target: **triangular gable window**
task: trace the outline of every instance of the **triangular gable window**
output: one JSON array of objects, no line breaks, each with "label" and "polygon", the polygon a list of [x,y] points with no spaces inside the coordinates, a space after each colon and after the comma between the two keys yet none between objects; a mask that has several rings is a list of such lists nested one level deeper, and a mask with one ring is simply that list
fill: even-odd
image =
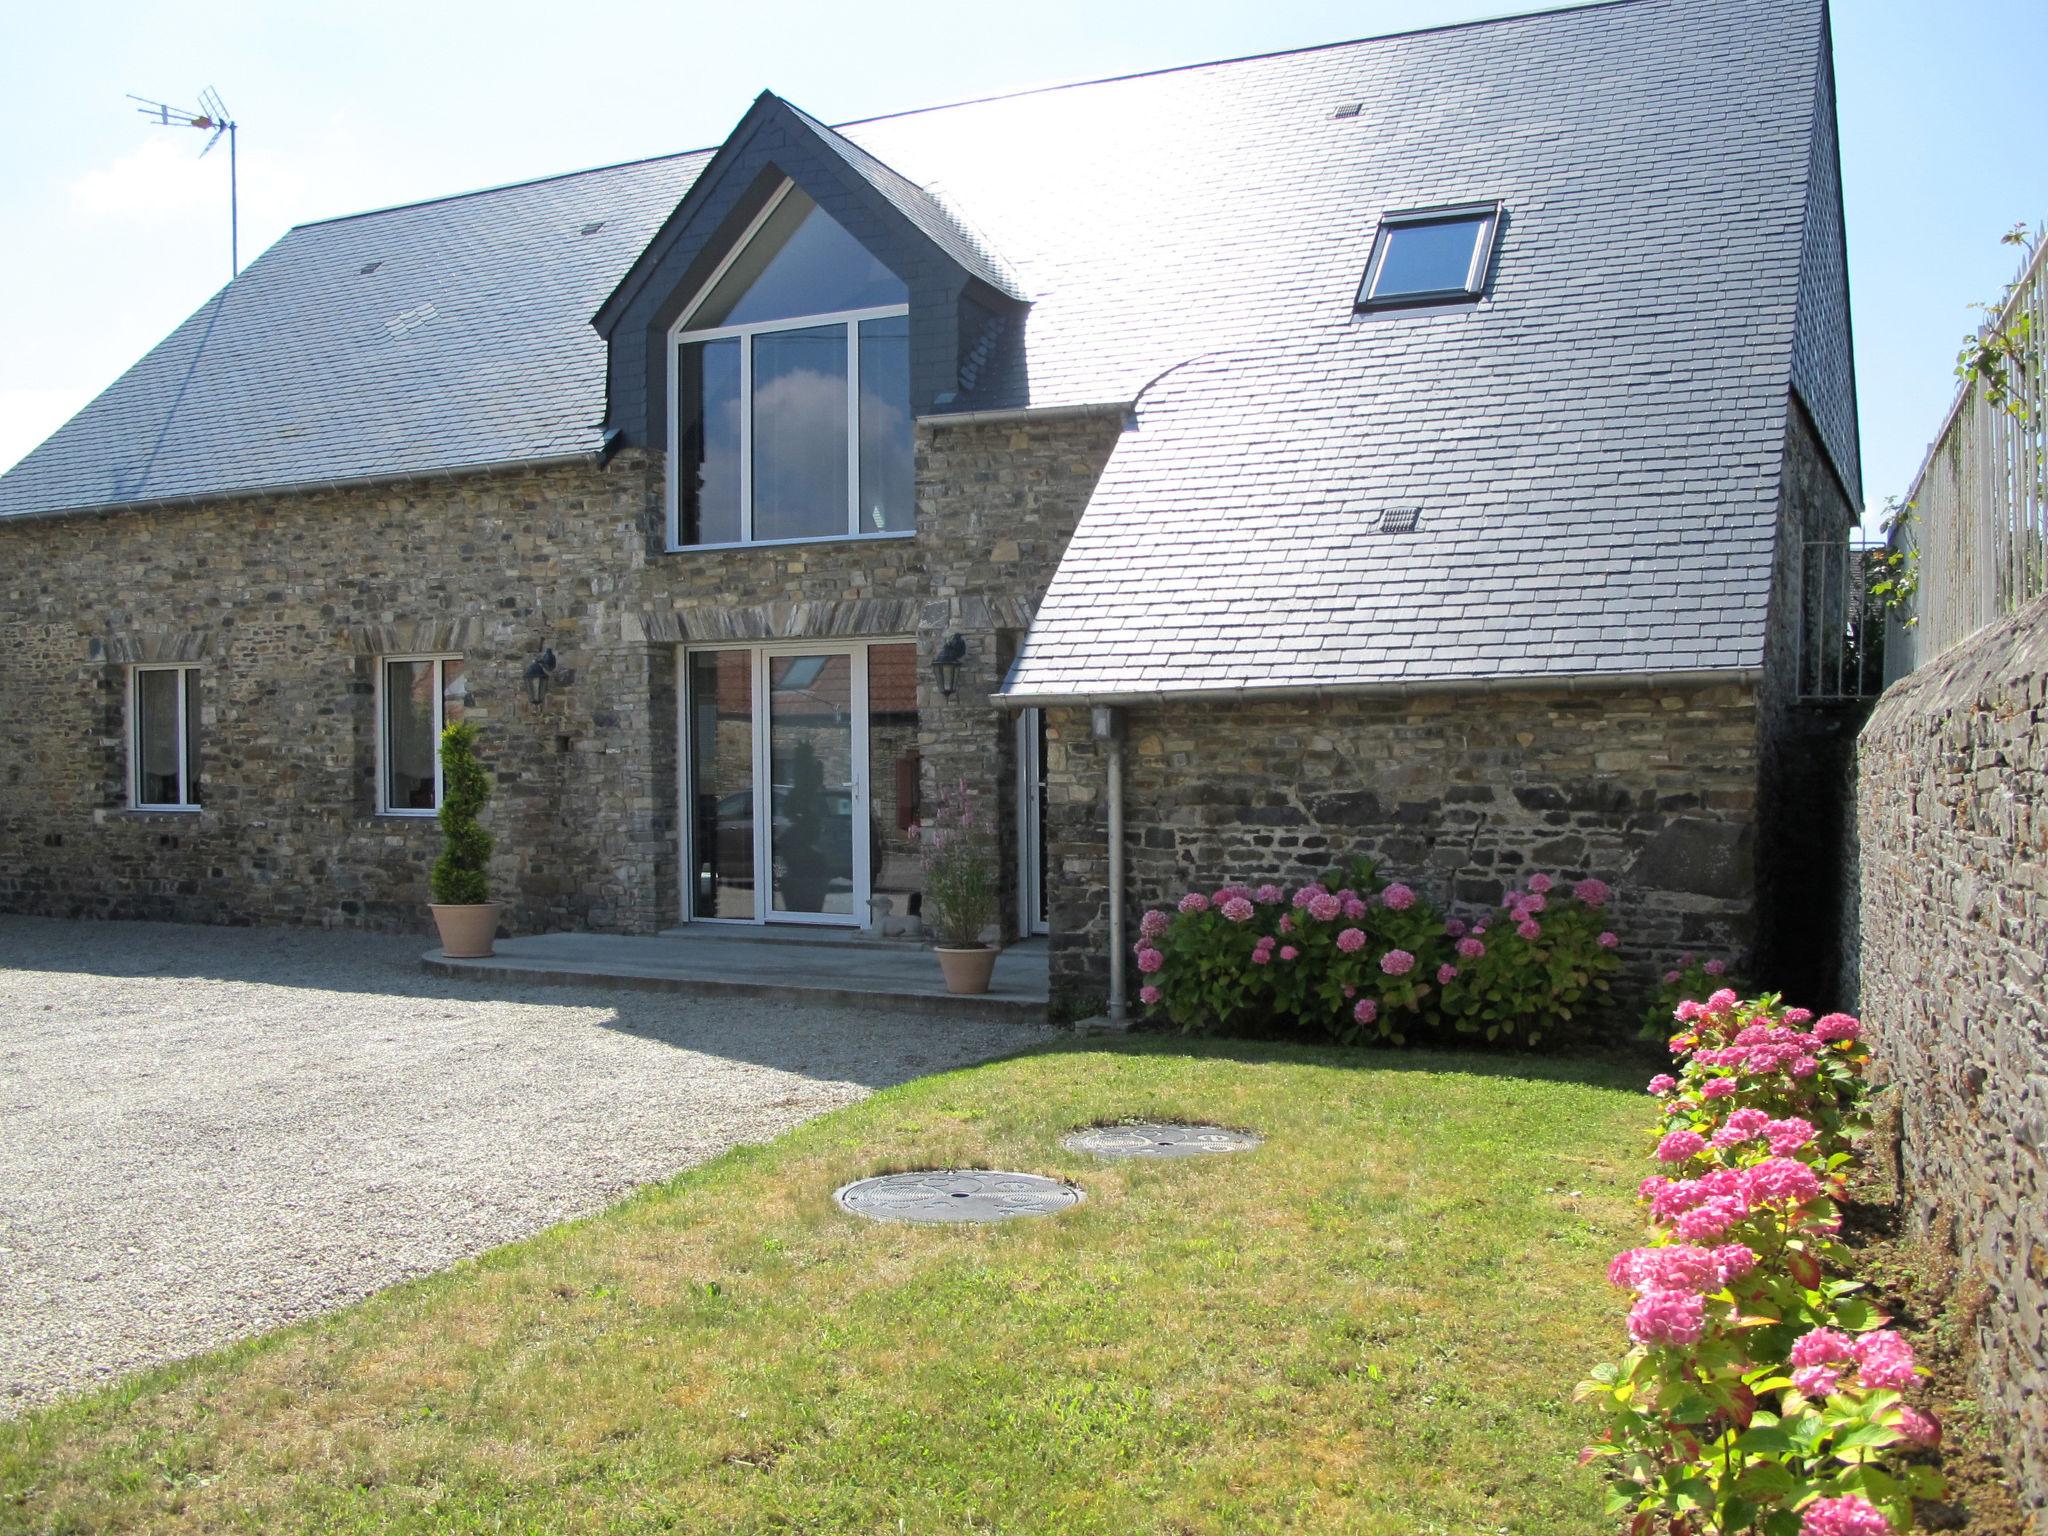
[{"label": "triangular gable window", "polygon": [[672,548],[912,533],[915,523],[908,288],[795,184],[787,183],[748,237],[670,332],[669,541]]},{"label": "triangular gable window", "polygon": [[688,329],[701,330],[907,304],[909,295],[903,283],[800,189],[792,185],[713,287],[687,317]]}]

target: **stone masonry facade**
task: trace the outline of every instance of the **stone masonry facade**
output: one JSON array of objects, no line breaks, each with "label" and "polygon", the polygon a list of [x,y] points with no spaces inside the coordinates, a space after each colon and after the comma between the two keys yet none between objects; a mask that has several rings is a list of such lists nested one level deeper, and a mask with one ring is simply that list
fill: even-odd
[{"label": "stone masonry facade", "polygon": [[1901,1164],[1914,1225],[1952,1245],[1975,1291],[1976,1389],[1983,1406],[2008,1430],[2020,1491],[2036,1512],[2048,1511],[2048,597],[1915,671],[1886,692],[1859,736],[1857,761],[1863,1016],[1901,1112]]},{"label": "stone masonry facade", "polygon": [[[1135,708],[1125,716],[1128,873],[1131,913],[1225,881],[1301,881],[1354,856],[1369,857],[1437,902],[1471,913],[1498,906],[1504,883],[1537,871],[1613,882],[1630,990],[1640,991],[1684,949],[1746,957],[1753,935],[1758,725],[1754,690],[1744,685],[1682,688],[1552,689]],[[1099,1000],[1107,986],[1107,894],[1101,744],[1092,738],[1087,710],[1053,710],[1048,717],[1054,990]]]},{"label": "stone masonry facade", "polygon": [[[1122,425],[1110,412],[1021,423],[963,422],[919,429],[916,536],[700,552],[664,551],[660,458],[627,452],[602,469],[593,463],[0,524],[0,788],[0,908],[67,915],[421,929],[438,830],[432,819],[377,815],[375,681],[378,658],[395,654],[461,654],[496,791],[486,819],[499,841],[492,874],[512,931],[579,928],[649,933],[679,920],[676,651],[684,641],[915,638],[919,649],[919,736],[927,788],[962,783],[994,814],[1005,849],[1015,847],[1015,766],[1009,716],[989,702]],[[128,665],[169,659],[199,663],[202,810],[143,813],[127,809]],[[958,695],[944,700],[930,678],[931,654],[957,631],[970,650]],[[521,674],[544,645],[561,664],[542,705],[528,702]]]}]

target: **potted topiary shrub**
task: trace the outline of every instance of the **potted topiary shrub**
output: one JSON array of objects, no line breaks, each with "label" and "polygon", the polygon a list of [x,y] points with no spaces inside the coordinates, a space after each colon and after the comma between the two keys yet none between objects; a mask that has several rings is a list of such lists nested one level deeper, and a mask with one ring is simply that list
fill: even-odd
[{"label": "potted topiary shrub", "polygon": [[490,794],[490,782],[474,750],[478,732],[474,724],[463,720],[445,727],[439,745],[443,784],[438,818],[444,846],[431,871],[432,913],[446,957],[479,958],[492,955],[500,905],[489,899],[487,866],[495,840],[476,818]]},{"label": "potted topiary shrub", "polygon": [[976,814],[965,788],[941,797],[936,816],[923,828],[923,920],[931,929],[949,993],[976,994],[987,992],[999,948],[984,942],[983,934],[998,918],[997,869],[994,840]]}]

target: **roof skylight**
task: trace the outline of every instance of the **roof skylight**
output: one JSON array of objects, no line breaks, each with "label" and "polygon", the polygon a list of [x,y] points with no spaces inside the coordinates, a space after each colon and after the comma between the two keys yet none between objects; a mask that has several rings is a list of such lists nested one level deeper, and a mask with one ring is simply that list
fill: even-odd
[{"label": "roof skylight", "polygon": [[1485,290],[1501,205],[1488,203],[1388,213],[1382,219],[1355,304],[1362,309],[1454,301],[1477,297]]}]

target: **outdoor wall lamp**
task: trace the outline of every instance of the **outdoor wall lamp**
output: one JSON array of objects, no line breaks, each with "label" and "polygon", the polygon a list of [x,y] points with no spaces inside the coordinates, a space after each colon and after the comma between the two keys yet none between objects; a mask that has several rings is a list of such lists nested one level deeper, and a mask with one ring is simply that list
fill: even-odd
[{"label": "outdoor wall lamp", "polygon": [[557,659],[552,648],[546,648],[526,667],[523,675],[530,701],[537,707],[543,703],[549,678],[557,669]]},{"label": "outdoor wall lamp", "polygon": [[937,652],[933,661],[933,670],[943,696],[950,699],[954,696],[967,648],[963,635],[956,632]]}]

